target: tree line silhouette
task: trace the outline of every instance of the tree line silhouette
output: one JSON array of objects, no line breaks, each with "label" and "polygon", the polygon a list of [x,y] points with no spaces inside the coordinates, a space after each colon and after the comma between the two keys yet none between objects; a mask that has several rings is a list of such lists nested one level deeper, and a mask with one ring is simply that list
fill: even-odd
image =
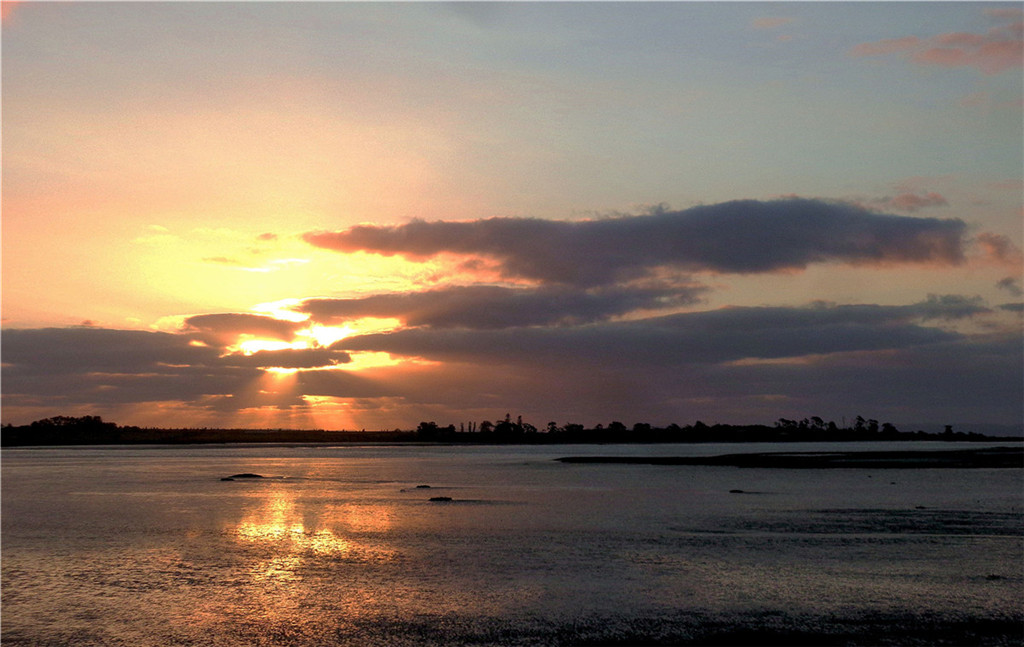
[{"label": "tree line silhouette", "polygon": [[619,421],[587,427],[580,423],[551,421],[541,428],[506,413],[503,419],[466,422],[441,426],[433,421],[421,421],[415,430],[365,431],[292,430],[288,429],[146,428],[134,426],[120,426],[96,416],[44,418],[22,426],[4,425],[0,430],[0,446],[138,444],[284,443],[397,442],[422,442],[488,444],[625,443],[774,442],[890,440],[1020,440],[1015,438],[994,437],[972,432],[956,432],[947,424],[943,433],[901,432],[893,424],[857,416],[850,425],[827,421],[817,416],[794,420],[780,418],[772,425],[706,424],[700,421],[683,426],[673,423],[662,428],[640,421],[630,427]]},{"label": "tree line silhouette", "polygon": [[550,420],[541,430],[529,423],[524,423],[520,415],[514,422],[507,413],[505,418],[497,423],[487,420],[460,424],[458,430],[453,423],[443,427],[432,421],[419,423],[416,433],[418,439],[445,442],[494,442],[569,443],[588,442],[597,443],[620,442],[771,442],[941,439],[946,440],[988,440],[992,437],[972,432],[954,432],[951,425],[946,425],[942,435],[921,431],[901,432],[894,424],[856,416],[851,425],[842,425],[813,416],[799,420],[780,418],[771,426],[764,425],[706,424],[700,421],[683,426],[673,423],[661,428],[642,421],[629,426],[619,421],[587,427],[570,421],[562,425]]}]

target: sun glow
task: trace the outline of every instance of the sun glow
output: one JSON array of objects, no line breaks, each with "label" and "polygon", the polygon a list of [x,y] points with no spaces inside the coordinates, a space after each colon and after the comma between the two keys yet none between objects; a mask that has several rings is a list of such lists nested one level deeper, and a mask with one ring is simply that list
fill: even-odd
[{"label": "sun glow", "polygon": [[239,335],[239,341],[225,349],[230,353],[240,353],[247,356],[263,351],[301,350],[316,348],[325,348],[353,333],[353,329],[347,326],[338,327],[315,324],[307,328],[296,332],[296,338],[293,342],[274,339],[262,339],[246,334]]},{"label": "sun glow", "polygon": [[299,336],[306,337],[312,340],[316,346],[327,347],[336,342],[351,335],[355,330],[347,326],[327,326],[315,324],[310,327],[297,333]]},{"label": "sun glow", "polygon": [[281,378],[294,375],[302,369],[296,368],[274,367],[265,367],[263,370],[272,375]]},{"label": "sun glow", "polygon": [[258,304],[251,308],[252,311],[261,314],[265,314],[277,319],[295,322],[305,321],[309,318],[309,314],[297,312],[293,308],[301,303],[303,299],[293,298],[289,298],[276,301]]},{"label": "sun glow", "polygon": [[245,355],[248,356],[261,351],[277,351],[291,349],[297,350],[304,349],[309,347],[308,343],[303,341],[289,342],[277,340],[270,340],[253,338],[248,335],[242,335],[242,339],[236,344],[227,350],[234,352],[240,352]]}]

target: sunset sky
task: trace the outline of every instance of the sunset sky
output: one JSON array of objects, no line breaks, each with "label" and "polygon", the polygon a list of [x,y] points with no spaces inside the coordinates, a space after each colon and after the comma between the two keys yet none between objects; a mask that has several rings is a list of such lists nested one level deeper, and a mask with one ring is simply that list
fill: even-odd
[{"label": "sunset sky", "polygon": [[678,3],[4,2],[2,24],[2,422],[18,424],[53,415],[98,415],[125,425],[409,429],[423,419],[455,424],[520,415],[531,423],[770,423],[779,417],[876,418],[899,426],[1021,424],[1024,388],[1022,334],[1022,12],[1020,3]]}]

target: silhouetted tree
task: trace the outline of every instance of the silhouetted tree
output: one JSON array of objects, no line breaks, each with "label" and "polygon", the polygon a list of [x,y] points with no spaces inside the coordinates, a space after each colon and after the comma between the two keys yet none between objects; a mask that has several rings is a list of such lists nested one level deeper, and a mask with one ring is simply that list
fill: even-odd
[{"label": "silhouetted tree", "polygon": [[495,425],[494,430],[495,434],[506,436],[518,434],[522,432],[522,427],[519,425],[510,421],[510,417],[506,416],[505,420],[502,421]]},{"label": "silhouetted tree", "polygon": [[418,437],[422,439],[428,440],[436,438],[438,435],[438,425],[435,421],[425,422],[425,421],[418,424],[416,432]]}]

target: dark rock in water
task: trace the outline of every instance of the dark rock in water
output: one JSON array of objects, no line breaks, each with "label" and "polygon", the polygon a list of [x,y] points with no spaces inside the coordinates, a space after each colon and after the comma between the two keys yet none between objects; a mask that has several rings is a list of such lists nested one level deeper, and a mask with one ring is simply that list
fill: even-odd
[{"label": "dark rock in water", "polygon": [[429,500],[433,502],[449,502],[453,500],[451,497],[444,496],[441,496],[437,497],[431,497]]},{"label": "dark rock in water", "polygon": [[432,487],[429,485],[418,485],[417,484],[416,489],[429,489]]},{"label": "dark rock in water", "polygon": [[227,477],[221,478],[220,481],[233,481],[237,479],[258,479],[265,478],[261,475],[252,473],[243,473],[241,474],[237,474]]}]

